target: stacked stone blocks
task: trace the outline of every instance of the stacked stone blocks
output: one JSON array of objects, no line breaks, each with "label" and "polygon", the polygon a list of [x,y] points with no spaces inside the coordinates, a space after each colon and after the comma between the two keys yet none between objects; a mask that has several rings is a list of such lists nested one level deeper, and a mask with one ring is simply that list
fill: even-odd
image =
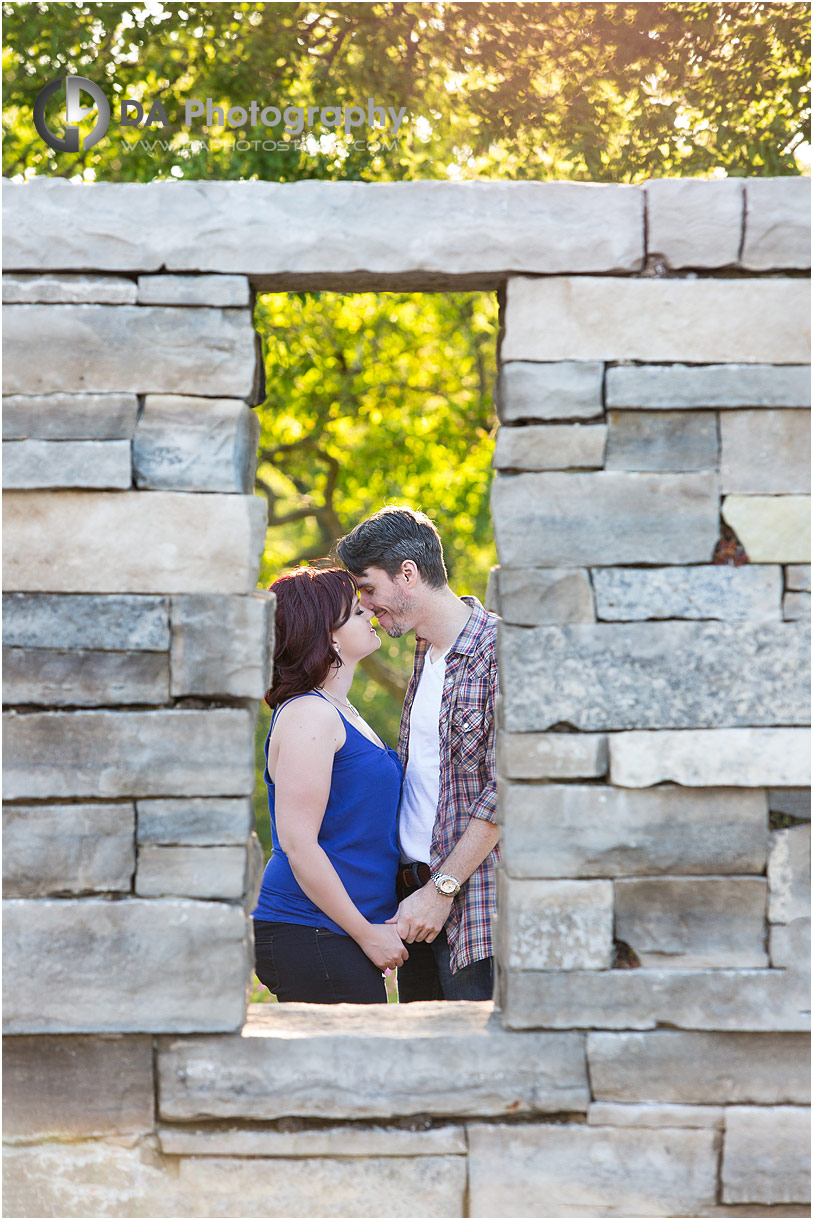
[{"label": "stacked stone blocks", "polygon": [[[15,1215],[270,1216],[804,1215],[807,1108],[804,981],[809,817],[802,637],[810,592],[802,447],[809,397],[804,309],[809,184],[802,181],[651,182],[640,188],[544,183],[164,183],[91,186],[45,180],[7,189],[6,607],[7,697],[7,1210]],[[503,851],[497,931],[498,1004],[366,1009],[255,1005],[244,1022],[256,853],[250,846],[251,728],[267,676],[271,605],[253,591],[264,520],[251,488],[257,425],[249,406],[263,397],[249,307],[255,290],[505,288],[493,512],[499,559],[489,599],[503,614],[498,762]],[[738,567],[712,562],[726,524],[750,559]],[[121,239],[124,212],[137,241]]]},{"label": "stacked stone blocks", "polygon": [[[810,454],[807,284],[794,273],[809,257],[757,209],[781,196],[781,184],[660,182],[647,185],[648,257],[643,275],[621,281],[605,276],[508,277],[503,327],[492,509],[500,563],[490,584],[490,605],[501,614],[501,725],[498,742],[503,853],[498,922],[501,1006],[508,1029],[592,1028],[586,1048],[593,1097],[587,1124],[681,1126],[694,1105],[719,1107],[722,1154],[719,1203],[783,1204],[802,1191],[807,1093],[792,1078],[778,1091],[743,1082],[742,1093],[712,1067],[718,1057],[790,1049],[809,1020],[809,562]],[[759,1145],[772,1125],[794,1131],[795,1159],[770,1161]],[[516,1171],[540,1193],[550,1185],[529,1150]],[[701,198],[717,203],[701,223],[685,225],[685,206]],[[727,526],[745,551],[743,566],[724,565]],[[779,269],[786,258],[790,275],[726,278],[727,269]],[[648,1055],[661,1076],[637,1087],[636,1070]],[[602,1077],[608,1053],[618,1054],[617,1083],[608,1090]],[[783,208],[801,207],[805,183],[786,192]],[[702,1064],[696,1084],[686,1071],[692,1061]],[[522,1156],[511,1140],[505,1154]]]},{"label": "stacked stone blocks", "polygon": [[5,275],[6,331],[4,450],[6,525],[4,672],[5,738],[4,884],[7,926],[16,948],[7,961],[6,1029],[28,1033],[100,1030],[237,1029],[242,1024],[251,962],[248,911],[257,872],[257,848],[251,837],[254,720],[270,674],[273,598],[253,590],[264,527],[263,503],[252,495],[259,425],[252,407],[259,383],[249,281],[243,276]]}]

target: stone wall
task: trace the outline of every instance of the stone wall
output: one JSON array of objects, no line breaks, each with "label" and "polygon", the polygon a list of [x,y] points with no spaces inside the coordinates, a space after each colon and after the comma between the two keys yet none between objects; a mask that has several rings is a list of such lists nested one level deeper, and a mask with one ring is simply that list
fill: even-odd
[{"label": "stone wall", "polygon": [[[47,179],[6,189],[5,550],[6,1214],[20,1216],[786,1216],[806,1214],[809,780],[805,618],[809,604],[808,181],[655,181],[640,187],[529,183],[171,183],[83,186]],[[489,597],[502,616],[498,759],[504,859],[499,888],[497,1004],[320,1009],[245,1004],[257,850],[250,837],[253,723],[269,669],[272,602],[254,591],[264,520],[251,489],[262,383],[250,312],[254,291],[311,288],[499,289],[504,296],[493,511],[499,559]]]}]

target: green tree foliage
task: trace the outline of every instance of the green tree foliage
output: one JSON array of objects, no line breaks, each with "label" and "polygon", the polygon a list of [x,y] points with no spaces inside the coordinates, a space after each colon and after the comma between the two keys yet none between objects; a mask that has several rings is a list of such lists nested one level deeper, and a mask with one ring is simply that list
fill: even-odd
[{"label": "green tree foliage", "polygon": [[[563,179],[634,183],[652,176],[797,174],[810,150],[809,7],[806,3],[167,3],[145,0],[139,3],[4,3],[4,168],[7,177],[52,176],[114,182],[172,178],[231,180]],[[262,434],[258,489],[268,499],[271,523],[261,576],[267,584],[283,566],[328,554],[336,537],[385,502],[405,501],[431,512],[444,536],[454,589],[481,595],[493,556],[488,509],[497,302],[483,295],[295,295],[260,297],[255,315],[264,346],[269,397],[261,408]],[[184,102],[210,97],[214,105],[341,106],[375,102],[407,112],[399,134],[361,129],[351,138],[315,123],[311,138],[286,139],[283,122],[271,129],[184,125]],[[87,75],[106,91],[114,116],[104,140],[77,155],[53,152],[36,134],[33,105],[42,86],[65,72]],[[352,692],[383,736],[393,741],[411,645],[386,639]],[[170,124],[142,130],[117,123],[123,98],[162,104]],[[61,96],[53,99],[48,121],[58,130]],[[260,829],[267,825],[262,784],[257,791]]]},{"label": "green tree foliage", "polygon": [[[91,171],[97,180],[141,181],[158,177],[295,180],[305,177],[383,180],[411,178],[563,178],[634,183],[648,176],[798,174],[796,151],[809,140],[809,5],[802,3],[326,3],[144,3],[4,3],[4,173],[73,174]],[[313,144],[300,148],[207,148],[204,137],[225,135],[221,128],[184,128],[183,102],[208,97],[226,108],[256,99],[264,104],[319,106],[355,104],[373,96],[381,105],[407,108],[407,120],[396,139],[352,140],[317,127]],[[106,139],[78,157],[54,153],[37,138],[31,116],[39,88],[65,70],[87,75],[106,87],[114,107],[124,97],[163,102],[170,124],[143,133],[168,145],[156,155],[137,143],[140,131],[112,123]],[[273,130],[247,128],[227,134],[246,139],[283,136],[282,124]]]},{"label": "green tree foliage", "polygon": [[[489,294],[267,294],[259,298],[255,320],[264,340],[268,395],[263,408],[258,485],[269,502],[269,529],[260,582],[268,583],[284,568],[331,555],[336,539],[369,514],[388,503],[407,503],[428,512],[441,530],[452,587],[484,598],[489,567],[495,562],[488,502],[495,421],[492,401],[496,354],[497,304]],[[401,699],[410,668],[412,642],[385,639],[382,648],[364,664],[367,678],[359,677],[353,692],[380,732],[391,742],[396,738]]]}]

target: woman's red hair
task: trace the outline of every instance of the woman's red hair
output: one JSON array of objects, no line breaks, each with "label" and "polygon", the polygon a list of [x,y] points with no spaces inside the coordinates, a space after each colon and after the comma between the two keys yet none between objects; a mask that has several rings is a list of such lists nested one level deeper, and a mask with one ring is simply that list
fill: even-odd
[{"label": "woman's red hair", "polygon": [[274,660],[272,682],[264,700],[273,708],[294,695],[305,693],[323,684],[333,666],[337,665],[340,659],[331,641],[331,632],[345,623],[352,612],[357,594],[357,587],[351,575],[345,569],[304,567],[291,571],[278,578],[269,588],[276,596]]}]

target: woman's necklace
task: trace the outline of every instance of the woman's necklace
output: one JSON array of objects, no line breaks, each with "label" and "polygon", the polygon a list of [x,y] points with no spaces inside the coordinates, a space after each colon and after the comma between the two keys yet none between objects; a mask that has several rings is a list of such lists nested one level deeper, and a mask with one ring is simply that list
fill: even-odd
[{"label": "woman's necklace", "polygon": [[321,686],[317,686],[316,689],[320,691],[331,701],[340,706],[345,707],[351,711],[358,719],[361,719],[361,715],[353,705],[348,701],[342,701],[337,699],[332,693],[327,691]]}]

